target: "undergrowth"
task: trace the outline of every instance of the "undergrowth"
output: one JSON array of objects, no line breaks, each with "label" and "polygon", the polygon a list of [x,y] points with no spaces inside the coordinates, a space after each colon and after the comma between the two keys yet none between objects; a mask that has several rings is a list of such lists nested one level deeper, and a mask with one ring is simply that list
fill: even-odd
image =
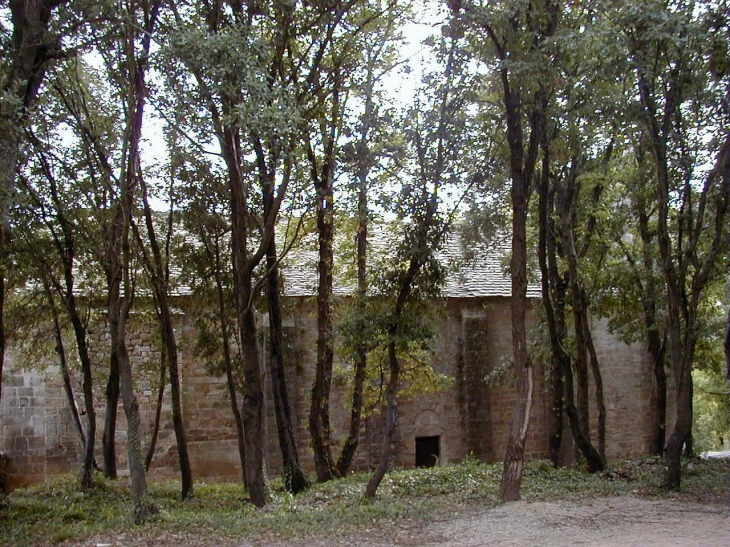
[{"label": "undergrowth", "polygon": [[[485,465],[471,458],[461,464],[428,469],[394,470],[383,479],[376,501],[364,502],[363,494],[368,475],[363,473],[315,486],[295,497],[285,493],[281,481],[273,481],[271,503],[263,510],[249,504],[241,485],[196,483],[194,500],[180,501],[180,483],[173,481],[151,483],[149,490],[150,501],[161,511],[138,529],[131,522],[131,503],[126,483],[95,477],[93,488],[86,492],[79,491],[77,477],[70,475],[12,493],[0,511],[0,545],[45,545],[107,533],[128,531],[189,533],[199,537],[229,537],[284,538],[345,535],[360,530],[373,535],[395,524],[402,526],[422,520],[448,519],[473,508],[487,508],[497,506],[501,464]],[[645,496],[681,496],[694,501],[715,501],[727,495],[728,467],[726,461],[706,460],[694,462],[685,469],[682,493],[670,495],[661,489],[663,466],[658,459],[645,459],[637,462],[620,462],[607,472],[592,475],[579,468],[556,469],[544,461],[530,463],[525,466],[522,493],[523,500],[535,501],[629,494]]]}]

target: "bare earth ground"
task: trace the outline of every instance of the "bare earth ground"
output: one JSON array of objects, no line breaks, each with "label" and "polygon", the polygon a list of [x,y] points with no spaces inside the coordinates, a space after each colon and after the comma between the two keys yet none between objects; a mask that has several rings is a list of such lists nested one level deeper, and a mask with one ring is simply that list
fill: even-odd
[{"label": "bare earth ground", "polygon": [[139,547],[145,546],[168,547],[219,546],[224,547],[316,547],[358,545],[370,547],[412,546],[441,547],[533,546],[550,547],[581,545],[604,547],[661,546],[730,547],[730,508],[727,502],[701,504],[685,501],[620,496],[585,500],[530,503],[522,502],[504,505],[490,510],[476,511],[455,519],[418,523],[408,522],[395,529],[376,528],[359,532],[353,536],[330,538],[308,538],[285,541],[270,537],[235,542],[222,538],[207,538],[151,531],[145,538],[123,533],[113,537],[96,537],[81,543],[65,544],[71,547]]}]

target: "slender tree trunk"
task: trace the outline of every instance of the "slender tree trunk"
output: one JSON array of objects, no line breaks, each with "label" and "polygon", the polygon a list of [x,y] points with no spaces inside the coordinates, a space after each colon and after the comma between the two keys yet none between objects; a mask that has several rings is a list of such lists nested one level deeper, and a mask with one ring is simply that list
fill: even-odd
[{"label": "slender tree trunk", "polygon": [[[591,365],[596,380],[597,400],[600,409],[603,404],[602,382],[595,352],[591,352],[592,341],[588,327],[586,306],[578,271],[578,263],[574,231],[575,210],[577,195],[577,164],[574,160],[564,183],[556,192],[556,210],[561,220],[561,227],[563,242],[563,250],[567,264],[568,276],[568,285],[572,310],[575,338],[575,380],[578,385],[574,389],[572,371],[570,381],[570,400],[566,397],[566,410],[568,414],[574,439],[579,449],[586,459],[590,472],[602,471],[605,467],[605,460],[600,447],[597,451],[590,440],[590,420],[588,400],[588,357],[591,353]],[[599,437],[603,437],[605,445],[605,406],[599,414],[599,430],[603,427],[603,433],[599,433]]]},{"label": "slender tree trunk", "polygon": [[253,310],[248,305],[251,293],[250,276],[239,281],[239,315],[240,333],[244,367],[244,389],[242,407],[242,415],[246,452],[246,482],[251,502],[258,507],[263,507],[268,501],[268,484],[265,468],[264,419],[263,379],[261,371],[261,357],[257,332]]},{"label": "slender tree trunk", "polygon": [[284,343],[283,334],[283,325],[280,298],[279,273],[275,240],[272,237],[266,256],[268,276],[267,282],[270,334],[270,366],[273,395],[279,442],[282,454],[283,472],[286,489],[293,494],[300,493],[309,486],[309,482],[299,463],[296,441],[294,435],[294,427],[287,389],[283,350]]},{"label": "slender tree trunk", "polygon": [[[144,115],[145,100],[148,93],[145,79],[151,39],[162,0],[155,0],[140,6],[144,11],[144,27],[142,32],[128,24],[123,27],[123,51],[126,73],[128,79],[125,91],[126,121],[124,140],[123,163],[120,176],[119,201],[121,208],[121,266],[123,289],[118,325],[117,352],[120,380],[120,390],[127,422],[128,461],[131,481],[131,492],[134,505],[134,521],[141,524],[155,509],[148,504],[146,476],[141,448],[139,404],[134,391],[132,370],[126,343],[126,326],[133,298],[131,234],[132,214],[135,201],[135,195],[141,176],[140,152],[139,148]],[[137,51],[139,36],[141,51]],[[137,9],[136,5],[130,9]]]},{"label": "slender tree trunk", "polygon": [[92,484],[92,474],[94,467],[94,452],[96,432],[96,416],[94,406],[92,373],[86,337],[86,330],[77,312],[75,298],[70,287],[66,296],[68,309],[76,339],[83,379],[82,383],[86,416],[86,439],[81,477],[81,486],[85,489],[90,488]]},{"label": "slender tree trunk", "polygon": [[64,390],[71,414],[74,425],[82,447],[86,447],[86,436],[84,432],[73,388],[65,350],[60,322],[52,295],[50,286],[44,281],[44,288],[51,311],[54,327],[54,335],[56,342],[56,352],[59,358],[59,362]]},{"label": "slender tree trunk", "polygon": [[[727,322],[725,326],[725,370],[728,382],[728,386],[730,389],[730,307],[727,313]],[[730,247],[730,245],[727,246]]]},{"label": "slender tree trunk", "polygon": [[[397,395],[399,387],[401,367],[397,355],[396,341],[399,334],[399,324],[407,303],[412,297],[413,285],[422,270],[423,262],[418,250],[428,248],[429,238],[429,231],[433,229],[434,220],[437,210],[437,192],[431,193],[426,204],[426,211],[416,237],[415,253],[411,255],[408,269],[403,276],[396,299],[391,322],[388,328],[388,352],[389,374],[386,405],[386,422],[379,464],[368,482],[365,493],[365,499],[373,499],[378,487],[389,467],[392,455],[392,442],[397,424]],[[431,241],[434,245],[439,243]]]},{"label": "slender tree trunk", "polygon": [[[597,353],[594,346],[592,337],[587,318],[587,313],[584,313],[582,322],[584,330],[592,376],[594,381],[596,401],[598,416],[598,451],[603,461],[606,462],[606,411],[602,377],[599,364]],[[583,290],[582,295],[584,303],[584,310],[587,310],[587,299]]]},{"label": "slender tree trunk", "polygon": [[564,285],[561,281],[556,267],[552,276],[548,256],[552,256],[555,263],[555,244],[554,227],[549,214],[553,209],[553,201],[549,183],[550,156],[548,148],[544,145],[542,170],[538,186],[538,261],[540,266],[542,298],[551,349],[549,392],[548,398],[549,404],[547,420],[548,434],[548,453],[551,461],[556,468],[560,463],[560,450],[563,434],[564,384],[563,376],[565,353],[560,334],[556,327],[556,307],[560,309],[557,313],[564,313]]},{"label": "slender tree trunk", "polygon": [[124,295],[120,300],[120,311],[117,335],[117,360],[119,368],[120,382],[120,392],[127,422],[127,442],[128,464],[131,482],[131,491],[134,508],[134,521],[139,524],[145,520],[153,509],[146,502],[147,489],[146,476],[141,448],[139,404],[134,391],[132,369],[126,342],[126,326],[132,302],[133,286],[131,280],[131,254],[129,237],[131,208],[132,197],[130,193],[131,187],[123,184],[120,198],[124,204],[122,239],[122,267],[124,282]]},{"label": "slender tree trunk", "polygon": [[661,456],[664,451],[666,435],[667,380],[664,358],[665,350],[665,344],[661,340],[658,331],[654,328],[647,333],[649,353],[652,361],[652,371],[654,378],[654,399],[653,428],[654,434],[649,449],[649,455]]},{"label": "slender tree trunk", "polygon": [[[357,250],[357,310],[364,315],[368,288],[367,275],[367,249],[369,216],[368,205],[368,179],[372,157],[368,142],[368,135],[374,124],[373,120],[375,107],[373,94],[375,82],[374,71],[374,58],[369,58],[365,88],[366,100],[357,152],[358,205]],[[354,368],[354,378],[349,432],[337,463],[338,474],[343,477],[348,473],[358,446],[362,419],[363,397],[367,363],[367,346],[360,342],[356,349]]]},{"label": "slender tree trunk", "polygon": [[388,346],[389,374],[389,380],[387,390],[386,422],[379,463],[375,471],[369,480],[366,487],[365,496],[366,499],[373,499],[381,482],[389,468],[392,455],[392,443],[397,424],[397,394],[399,385],[400,371],[400,364],[397,357],[395,343],[391,342]]},{"label": "slender tree trunk", "polygon": [[268,484],[265,467],[264,408],[264,391],[260,352],[257,328],[253,307],[252,272],[259,261],[247,256],[247,203],[238,159],[239,145],[236,129],[225,126],[223,137],[223,150],[228,170],[232,209],[232,230],[235,284],[239,334],[243,361],[244,390],[241,412],[244,428],[245,450],[246,454],[245,463],[246,482],[251,502],[258,507],[266,506],[268,494]]},{"label": "slender tree trunk", "polygon": [[153,282],[158,319],[160,326],[162,342],[165,349],[164,353],[167,357],[170,376],[172,407],[173,423],[178,451],[178,455],[181,477],[181,499],[187,499],[193,496],[193,482],[188,449],[187,438],[183,422],[178,353],[168,296],[168,282],[162,256],[155,232],[145,179],[140,177],[140,184],[142,192],[142,199],[149,242],[152,252],[152,259],[144,252],[145,259]]},{"label": "slender tree trunk", "polygon": [[121,307],[121,297],[120,288],[122,275],[120,262],[121,252],[121,238],[122,208],[117,205],[110,232],[108,246],[109,273],[108,290],[108,325],[111,343],[109,361],[109,375],[106,387],[105,420],[102,441],[104,467],[103,471],[106,478],[117,479],[116,442],[116,428],[120,391],[120,375],[117,351],[119,345],[118,338]]},{"label": "slender tree trunk", "polygon": [[0,400],[2,396],[3,372],[5,360],[5,353],[6,341],[4,315],[5,305],[6,263],[7,247],[10,237],[10,226],[9,222],[10,200],[15,188],[15,173],[17,162],[18,143],[15,131],[8,130],[2,126],[6,123],[11,126],[5,119],[5,112],[0,119],[0,156]]},{"label": "slender tree trunk", "polygon": [[[730,307],[728,307],[727,314],[727,321],[725,324],[725,371],[728,382],[728,388],[730,388]],[[726,246],[727,244],[728,252],[727,261],[730,269],[730,234],[728,234]],[[729,270],[727,282],[728,288],[730,290],[730,272]]]},{"label": "slender tree trunk", "polygon": [[500,491],[502,502],[519,501],[523,467],[523,458],[533,392],[533,374],[527,346],[526,314],[527,300],[526,296],[527,284],[526,256],[527,258],[526,231],[529,180],[523,180],[522,173],[513,171],[512,178],[512,257],[510,263],[512,297],[511,302],[512,342],[513,358],[516,375],[517,396],[505,456]]},{"label": "slender tree trunk", "polygon": [[5,337],[4,318],[5,290],[5,274],[2,254],[5,248],[3,240],[4,226],[0,225],[0,400],[2,396],[3,372],[5,357],[6,335]]},{"label": "slender tree trunk", "polygon": [[[643,296],[644,323],[646,330],[648,351],[650,356],[654,380],[653,407],[653,436],[649,449],[649,454],[658,456],[663,455],[666,437],[667,377],[665,367],[666,339],[666,333],[662,336],[657,322],[658,282],[655,278],[654,273],[657,265],[652,250],[655,243],[655,235],[649,225],[649,215],[646,211],[646,206],[644,198],[640,197],[637,204],[639,211],[639,231],[642,242],[642,251],[643,263],[647,279],[637,278],[636,283]],[[640,158],[643,162],[643,153]]]},{"label": "slender tree trunk", "polygon": [[329,400],[331,388],[333,361],[333,326],[331,301],[333,277],[333,254],[334,218],[332,209],[333,205],[333,190],[331,178],[326,172],[322,174],[323,183],[317,185],[318,197],[317,222],[319,246],[317,312],[317,322],[318,330],[316,371],[312,394],[309,424],[314,453],[315,465],[318,481],[325,482],[338,476],[336,466],[331,454],[330,439]]},{"label": "slender tree trunk", "polygon": [[233,367],[229,337],[230,328],[228,318],[228,308],[226,304],[227,300],[223,283],[219,240],[216,235],[213,252],[209,255],[215,265],[214,273],[218,298],[218,313],[221,330],[223,354],[229,398],[237,432],[237,443],[243,484],[246,489],[246,476],[245,472],[246,466],[244,430],[242,419],[237,400],[237,388],[233,373]]},{"label": "slender tree trunk", "polygon": [[160,374],[158,382],[158,389],[155,414],[154,422],[150,442],[145,459],[145,472],[148,474],[154,455],[159,432],[164,394],[166,379],[166,366],[167,358],[165,348],[162,349],[160,361]]}]

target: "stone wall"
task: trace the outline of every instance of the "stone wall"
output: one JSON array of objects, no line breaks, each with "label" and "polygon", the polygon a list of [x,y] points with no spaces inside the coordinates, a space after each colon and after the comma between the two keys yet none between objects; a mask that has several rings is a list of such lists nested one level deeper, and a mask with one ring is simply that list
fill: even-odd
[{"label": "stone wall", "polygon": [[[400,400],[394,464],[405,468],[415,465],[417,439],[438,437],[439,464],[457,463],[470,454],[484,461],[500,461],[503,457],[515,402],[515,391],[509,380],[488,384],[485,378],[511,358],[510,306],[507,298],[494,297],[479,299],[448,299],[438,322],[432,364],[435,370],[454,379],[451,388],[439,393],[418,395],[412,400]],[[4,381],[0,419],[2,426],[0,450],[10,457],[9,479],[11,488],[80,469],[80,448],[56,367],[50,366],[42,373],[27,371],[8,372]],[[195,305],[180,299],[176,320],[183,394],[183,410],[193,474],[196,480],[241,480],[235,425],[225,379],[209,374],[205,366],[193,357]],[[640,346],[626,346],[607,333],[604,322],[594,322],[595,344],[602,367],[607,413],[607,452],[610,460],[644,454],[649,443],[651,376],[645,352]],[[285,352],[288,389],[294,411],[295,431],[304,468],[313,473],[314,467],[308,427],[310,396],[316,358],[316,316],[313,301],[303,299],[292,304],[285,323]],[[143,452],[149,443],[156,406],[160,356],[153,318],[136,316],[128,340],[142,414]],[[546,457],[547,450],[545,373],[543,363],[535,363],[535,387],[525,456],[530,459]],[[174,477],[178,474],[176,443],[172,428],[169,387],[165,391],[160,432],[150,474],[154,477]],[[109,338],[103,321],[92,336],[99,451],[104,413],[104,393],[108,363]],[[370,469],[377,461],[382,440],[382,413],[366,419],[353,469]],[[349,427],[349,395],[342,384],[335,382],[330,400],[333,454],[336,459]],[[280,474],[281,466],[269,381],[267,373],[266,442],[270,475]],[[121,403],[118,410],[117,447],[120,470],[126,467],[126,421]],[[567,426],[565,454],[573,455]],[[264,350],[261,365],[266,370],[268,355]],[[265,347],[267,333],[265,328],[260,332]],[[76,385],[76,394],[81,406],[80,386]],[[591,407],[595,435],[595,406]]]}]

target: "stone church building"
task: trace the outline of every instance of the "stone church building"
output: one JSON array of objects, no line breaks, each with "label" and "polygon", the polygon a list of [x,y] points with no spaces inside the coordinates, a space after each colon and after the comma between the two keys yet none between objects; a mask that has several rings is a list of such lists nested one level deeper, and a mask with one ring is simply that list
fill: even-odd
[{"label": "stone church building", "polygon": [[[496,247],[451,274],[443,292],[432,357],[432,368],[452,379],[448,389],[400,401],[394,464],[401,467],[456,464],[469,455],[488,462],[500,461],[504,455],[515,398],[515,388],[507,383],[486,382],[487,376],[511,357],[510,285],[503,266],[506,249]],[[53,356],[49,356],[49,365],[33,370],[17,370],[11,353],[6,364],[0,411],[0,451],[7,460],[7,488],[14,488],[80,469],[81,449]],[[194,357],[196,304],[188,294],[175,297],[176,327],[179,342],[184,421],[188,437],[194,479],[240,481],[241,474],[236,435],[225,379],[208,373],[205,366]],[[605,321],[593,320],[594,341],[603,376],[607,421],[606,446],[608,461],[645,454],[650,441],[652,376],[644,346],[627,346],[607,331]],[[313,472],[314,467],[308,429],[309,404],[316,357],[316,304],[312,296],[316,275],[311,267],[285,267],[288,316],[285,320],[287,381],[297,427],[296,433],[304,468]],[[136,320],[128,341],[137,380],[136,391],[142,410],[143,443],[148,444],[154,418],[157,393],[154,371],[159,361],[154,324]],[[534,393],[526,451],[528,460],[547,456],[545,365],[536,361]],[[150,472],[152,478],[177,476],[177,457],[167,388],[157,448]],[[366,419],[353,469],[369,469],[377,462],[382,436],[382,413]],[[337,455],[349,426],[349,398],[344,383],[335,381],[330,399],[333,454]],[[97,429],[103,427],[104,390],[109,338],[102,327],[94,337],[97,404]],[[269,385],[266,413],[268,467],[270,475],[277,475],[281,469],[274,414]],[[126,421],[120,404],[117,440],[120,469],[124,469],[126,455]],[[567,424],[563,452],[569,461],[574,452]],[[528,292],[533,306],[539,306],[539,288],[533,285]],[[455,248],[443,252],[447,261],[461,252]],[[78,385],[76,394],[81,404],[81,391]]]}]

